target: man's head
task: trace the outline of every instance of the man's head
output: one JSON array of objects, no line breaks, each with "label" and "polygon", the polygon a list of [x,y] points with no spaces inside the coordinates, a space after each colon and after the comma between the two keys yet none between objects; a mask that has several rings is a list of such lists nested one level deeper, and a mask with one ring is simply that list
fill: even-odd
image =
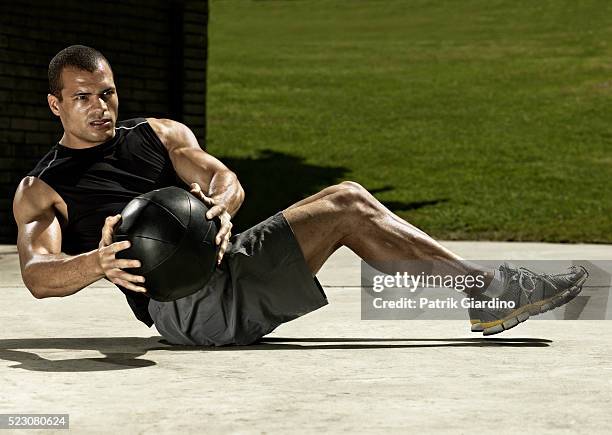
[{"label": "man's head", "polygon": [[110,139],[114,136],[114,129],[118,111],[118,100],[112,71],[109,63],[103,55],[95,49],[80,45],[73,45],[62,50],[51,60],[48,71],[49,85],[48,103],[51,110],[55,115],[60,117],[64,130],[62,141],[63,145],[76,148],[84,148],[94,146]]}]

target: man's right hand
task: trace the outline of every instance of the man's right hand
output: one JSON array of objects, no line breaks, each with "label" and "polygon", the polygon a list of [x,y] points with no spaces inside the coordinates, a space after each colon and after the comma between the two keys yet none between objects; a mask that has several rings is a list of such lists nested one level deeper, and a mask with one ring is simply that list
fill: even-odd
[{"label": "man's right hand", "polygon": [[146,293],[146,288],[138,284],[144,283],[145,279],[143,276],[134,275],[124,271],[123,269],[140,267],[141,264],[139,260],[116,259],[115,254],[130,247],[130,241],[125,241],[113,243],[113,234],[115,225],[121,220],[121,214],[107,217],[103,228],[98,250],[98,263],[101,271],[108,280],[127,289],[137,292]]}]

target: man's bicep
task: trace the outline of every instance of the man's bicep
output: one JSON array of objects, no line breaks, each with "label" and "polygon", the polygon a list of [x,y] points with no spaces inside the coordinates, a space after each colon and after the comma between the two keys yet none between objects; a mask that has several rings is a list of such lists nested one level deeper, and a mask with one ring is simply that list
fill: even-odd
[{"label": "man's bicep", "polygon": [[52,212],[47,212],[38,216],[34,219],[23,223],[19,226],[18,245],[19,251],[22,247],[25,251],[29,251],[34,255],[58,254],[61,253],[61,245],[62,241],[61,232],[61,227],[57,216]]}]

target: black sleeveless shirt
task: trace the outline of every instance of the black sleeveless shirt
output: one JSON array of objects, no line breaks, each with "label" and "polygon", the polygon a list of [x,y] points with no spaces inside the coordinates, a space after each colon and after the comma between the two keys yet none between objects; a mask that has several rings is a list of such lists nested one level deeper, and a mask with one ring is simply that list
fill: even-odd
[{"label": "black sleeveless shirt", "polygon": [[[73,255],[97,249],[101,236],[101,231],[106,217],[119,214],[128,202],[137,196],[155,189],[180,184],[172,165],[166,148],[148,123],[143,117],[117,123],[114,137],[105,143],[87,149],[73,149],[57,144],[45,155],[28,175],[39,178],[55,190],[66,203],[68,214],[68,221],[62,228],[62,252]],[[145,295],[128,290],[118,286],[125,295],[130,306],[137,318],[149,326],[154,324],[147,310],[149,298]]]}]

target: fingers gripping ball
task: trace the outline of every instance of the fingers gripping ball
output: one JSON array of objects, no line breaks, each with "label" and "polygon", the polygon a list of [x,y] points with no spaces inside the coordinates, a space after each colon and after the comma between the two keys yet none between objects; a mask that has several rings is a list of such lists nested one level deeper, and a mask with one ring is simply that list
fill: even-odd
[{"label": "fingers gripping ball", "polygon": [[122,219],[113,236],[115,242],[127,240],[131,241],[131,247],[117,253],[117,258],[139,259],[142,267],[125,270],[131,273],[145,277],[145,286],[150,297],[159,301],[171,301],[187,296],[201,289],[209,280],[215,269],[218,247],[215,243],[215,238],[220,226],[218,219],[208,220],[204,217],[209,208],[190,193],[177,187],[169,187],[150,192],[140,196],[128,203],[121,213]]}]

